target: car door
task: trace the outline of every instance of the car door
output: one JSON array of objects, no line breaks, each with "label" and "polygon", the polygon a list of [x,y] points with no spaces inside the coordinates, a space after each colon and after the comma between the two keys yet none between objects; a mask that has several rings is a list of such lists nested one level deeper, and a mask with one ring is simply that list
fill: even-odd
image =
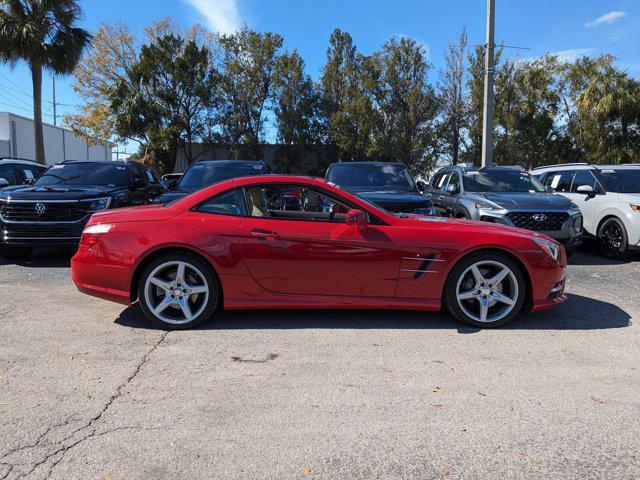
[{"label": "car door", "polygon": [[[249,215],[240,225],[239,239],[245,265],[256,283],[268,291],[284,294],[393,297],[396,289],[401,255],[399,236],[389,227],[371,217],[368,226],[363,229],[345,223],[346,215],[351,205],[335,198],[327,191],[304,184],[265,184],[245,188]],[[285,196],[291,196],[294,190],[299,201],[295,209],[291,208]]]},{"label": "car door", "polygon": [[437,173],[431,184],[432,189],[430,192],[430,197],[433,203],[437,215],[442,216],[447,216],[446,205],[444,201],[444,191],[450,176],[450,171],[446,171]]},{"label": "car door", "polygon": [[131,163],[132,186],[130,198],[131,205],[143,205],[149,203],[149,199],[148,186],[145,172],[143,166],[136,163]]},{"label": "car door", "polygon": [[145,175],[147,182],[146,190],[145,192],[146,200],[145,198],[146,203],[150,203],[157,197],[161,195],[166,191],[166,187],[160,179],[158,175],[148,166],[144,166]]},{"label": "car door", "polygon": [[[442,188],[441,197],[440,201],[443,207],[445,216],[453,216],[458,196],[461,190],[461,178],[459,172],[452,171],[447,182],[446,186]],[[453,192],[448,190],[451,188],[456,188]]]},{"label": "car door", "polygon": [[[573,201],[580,209],[583,216],[583,226],[586,231],[591,234],[595,234],[597,226],[596,221],[596,208],[598,203],[599,197],[595,192],[602,189],[594,175],[588,170],[577,170],[573,178],[570,191],[564,194]],[[588,185],[593,189],[594,193],[589,194],[576,192],[579,186]]]}]

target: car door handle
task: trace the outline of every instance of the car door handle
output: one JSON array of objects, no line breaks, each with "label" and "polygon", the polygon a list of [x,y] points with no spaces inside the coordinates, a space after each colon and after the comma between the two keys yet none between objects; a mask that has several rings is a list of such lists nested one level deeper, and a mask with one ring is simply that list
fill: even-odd
[{"label": "car door handle", "polygon": [[271,241],[275,240],[279,238],[277,234],[274,232],[258,230],[254,230],[250,232],[252,237]]}]

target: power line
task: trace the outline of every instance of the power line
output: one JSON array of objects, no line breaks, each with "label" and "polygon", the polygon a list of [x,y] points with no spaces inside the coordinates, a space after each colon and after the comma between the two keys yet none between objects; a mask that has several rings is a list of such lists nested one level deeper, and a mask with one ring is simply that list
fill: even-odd
[{"label": "power line", "polygon": [[22,89],[22,88],[10,79],[0,72],[0,77],[4,78],[4,79],[15,87],[19,92],[32,98],[33,98],[32,95],[31,95],[23,90]]}]

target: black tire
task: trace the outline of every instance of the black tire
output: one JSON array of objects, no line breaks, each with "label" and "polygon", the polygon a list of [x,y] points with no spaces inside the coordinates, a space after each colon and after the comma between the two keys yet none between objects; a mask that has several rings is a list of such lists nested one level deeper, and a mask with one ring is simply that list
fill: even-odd
[{"label": "black tire", "polygon": [[626,230],[622,221],[615,217],[613,217],[604,221],[600,227],[598,233],[598,239],[601,250],[604,256],[613,259],[623,259],[627,257],[628,253],[628,236]]},{"label": "black tire", "polygon": [[[481,328],[494,328],[506,324],[519,314],[525,302],[527,285],[521,267],[508,256],[495,252],[484,251],[472,254],[464,258],[454,266],[447,279],[444,291],[444,303],[447,309],[454,317],[463,322]],[[508,268],[514,274],[510,281],[517,285],[517,292],[511,310],[502,317],[494,321],[479,321],[470,316],[459,304],[457,296],[458,283],[465,280],[471,267],[480,262],[495,262]],[[475,299],[469,299],[468,302],[475,302]],[[496,301],[491,308],[500,303]],[[498,311],[495,316],[500,316]]]},{"label": "black tire", "polygon": [[5,259],[13,261],[19,260],[23,260],[27,258],[32,254],[33,248],[31,247],[20,247],[4,246],[0,246],[0,255],[4,257]]},{"label": "black tire", "polygon": [[[221,289],[217,276],[211,266],[192,255],[179,253],[159,257],[148,264],[141,273],[138,284],[138,300],[142,310],[148,319],[166,329],[178,330],[191,328],[209,319],[216,310],[221,301]],[[147,303],[155,301],[153,297],[163,295],[169,301],[169,294],[163,289],[150,286],[155,292],[150,292],[149,296],[146,295],[147,280],[157,268],[173,262],[182,262],[187,265],[185,277],[197,278],[196,273],[201,275],[206,282],[207,292],[206,301],[199,299],[203,303],[195,306],[198,310],[196,315],[190,320],[181,321],[178,317],[185,316],[177,303],[172,303],[158,316],[152,310],[154,306]],[[198,302],[198,294],[194,294],[185,297],[190,309],[193,295],[195,295]],[[175,313],[176,318],[175,323],[164,319]],[[190,287],[191,280],[186,278],[184,287]],[[175,278],[165,280],[170,283],[175,283]],[[178,312],[169,311],[165,313],[171,307]]]}]

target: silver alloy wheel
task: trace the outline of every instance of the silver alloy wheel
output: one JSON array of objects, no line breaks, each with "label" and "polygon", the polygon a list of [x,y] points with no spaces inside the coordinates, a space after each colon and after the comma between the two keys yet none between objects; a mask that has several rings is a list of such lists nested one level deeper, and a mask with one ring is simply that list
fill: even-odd
[{"label": "silver alloy wheel", "polygon": [[170,261],[157,266],[146,279],[144,290],[146,304],[151,312],[159,319],[164,322],[177,325],[190,322],[199,316],[204,311],[209,298],[209,287],[205,277],[197,267],[185,261]]},{"label": "silver alloy wheel", "polygon": [[514,309],[518,299],[519,291],[518,283],[515,275],[511,269],[502,263],[496,261],[482,260],[472,265],[459,277],[456,288],[456,295],[458,304],[462,311],[472,319],[476,321],[485,323],[498,321],[506,316]]}]

